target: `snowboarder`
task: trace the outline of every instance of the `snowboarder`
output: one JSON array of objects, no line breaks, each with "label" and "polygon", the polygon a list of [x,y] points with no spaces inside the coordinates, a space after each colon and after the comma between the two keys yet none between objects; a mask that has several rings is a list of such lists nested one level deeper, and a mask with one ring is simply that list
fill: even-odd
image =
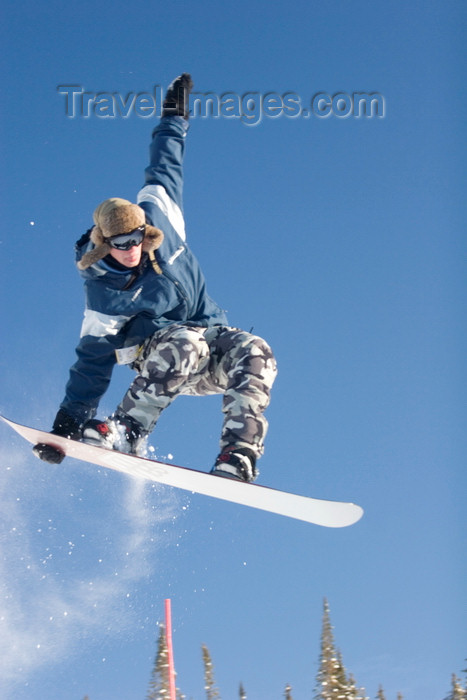
[{"label": "snowboarder", "polygon": [[[162,411],[179,395],[223,394],[224,419],[220,443],[220,452],[211,471],[215,474],[250,482],[257,476],[256,461],[262,454],[267,423],[263,415],[277,371],[273,354],[267,343],[257,336],[229,326],[224,312],[207,294],[204,278],[197,261],[187,245],[182,207],[183,170],[182,165],[189,116],[188,97],[193,85],[190,74],[184,73],[173,81],[166,94],[160,124],[153,130],[149,166],[145,171],[145,184],[138,194],[137,204],[118,198],[106,199],[94,211],[94,225],[76,244],[77,267],[85,281],[86,306],[76,362],[71,369],[65,395],[54,421],[51,433],[135,454],[143,454],[145,440],[153,429]],[[99,402],[108,387],[115,363],[130,364],[138,373],[113,415],[104,420],[95,418]],[[52,463],[60,463],[64,455],[52,446],[40,443],[32,449],[39,458]]]}]

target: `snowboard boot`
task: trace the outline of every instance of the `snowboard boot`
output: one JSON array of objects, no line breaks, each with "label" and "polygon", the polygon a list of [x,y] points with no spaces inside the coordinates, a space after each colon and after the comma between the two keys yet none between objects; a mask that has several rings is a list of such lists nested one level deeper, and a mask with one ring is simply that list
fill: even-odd
[{"label": "snowboard boot", "polygon": [[86,443],[130,454],[134,454],[140,456],[145,456],[146,452],[147,435],[139,424],[129,416],[124,416],[121,414],[116,414],[103,421],[93,419],[89,420],[84,424],[82,434],[82,441]]},{"label": "snowboard boot", "polygon": [[224,449],[217,458],[215,464],[210,473],[214,475],[246,482],[251,482],[255,480],[259,473],[256,467],[256,457],[252,450],[245,448],[237,448],[233,446]]},{"label": "snowboard boot", "polygon": [[168,88],[164,99],[162,117],[171,116],[183,116],[187,121],[189,117],[189,95],[193,87],[193,82],[190,74],[184,73],[175,78]]},{"label": "snowboard boot", "polygon": [[84,423],[82,430],[82,442],[109,449],[113,449],[114,444],[116,437],[115,431],[113,430],[109,420],[105,421],[101,421],[97,419],[90,419]]}]

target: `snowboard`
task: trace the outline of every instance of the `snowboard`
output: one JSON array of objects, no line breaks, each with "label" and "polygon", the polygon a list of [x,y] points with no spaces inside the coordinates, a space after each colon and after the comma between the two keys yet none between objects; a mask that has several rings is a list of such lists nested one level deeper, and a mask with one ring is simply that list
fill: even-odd
[{"label": "snowboard", "polygon": [[2,420],[21,436],[33,444],[40,443],[48,444],[60,450],[66,455],[88,463],[122,472],[128,475],[186,490],[190,492],[208,496],[314,524],[334,528],[345,527],[354,524],[363,516],[363,510],[360,506],[350,503],[318,499],[286,492],[258,484],[243,482],[221,477],[193,469],[142,457],[131,455],[65,438],[16,423],[0,415]]}]

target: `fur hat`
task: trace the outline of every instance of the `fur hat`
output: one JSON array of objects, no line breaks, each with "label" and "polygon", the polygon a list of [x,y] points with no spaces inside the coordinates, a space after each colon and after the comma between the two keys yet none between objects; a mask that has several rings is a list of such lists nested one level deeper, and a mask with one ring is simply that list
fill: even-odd
[{"label": "fur hat", "polygon": [[143,252],[151,253],[160,247],[164,236],[162,231],[146,223],[144,210],[139,206],[121,198],[110,198],[101,203],[93,213],[94,226],[91,231],[90,238],[95,247],[86,253],[77,264],[79,269],[84,270],[100,260],[110,253],[111,247],[106,240],[120,234],[129,232],[145,224],[145,236],[143,242]]}]

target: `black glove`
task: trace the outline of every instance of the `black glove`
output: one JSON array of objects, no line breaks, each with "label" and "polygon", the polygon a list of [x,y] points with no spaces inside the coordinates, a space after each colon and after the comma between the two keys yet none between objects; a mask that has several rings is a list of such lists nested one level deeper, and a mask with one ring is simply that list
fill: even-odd
[{"label": "black glove", "polygon": [[33,448],[33,453],[40,459],[51,464],[59,464],[64,460],[65,454],[60,450],[50,445],[43,443],[37,443]]},{"label": "black glove", "polygon": [[174,79],[167,90],[163,105],[162,117],[171,116],[182,116],[188,120],[189,116],[189,95],[193,87],[193,82],[190,73],[184,73]]},{"label": "black glove", "polygon": [[[81,438],[80,423],[68,414],[61,408],[57,414],[52,427],[51,434],[77,440]],[[42,460],[52,464],[60,464],[66,455],[59,449],[44,443],[38,443],[33,448],[33,453]]]}]

